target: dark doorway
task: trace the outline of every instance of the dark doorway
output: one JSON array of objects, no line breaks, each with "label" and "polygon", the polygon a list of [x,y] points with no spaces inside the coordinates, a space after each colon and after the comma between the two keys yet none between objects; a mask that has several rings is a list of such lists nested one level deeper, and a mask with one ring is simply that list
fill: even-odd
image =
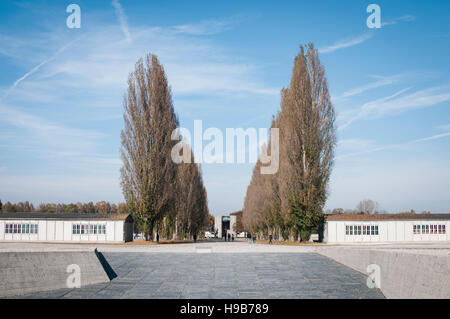
[{"label": "dark doorway", "polygon": [[230,228],[230,217],[228,216],[223,216],[222,219],[222,236],[226,236],[227,234],[227,232]]}]

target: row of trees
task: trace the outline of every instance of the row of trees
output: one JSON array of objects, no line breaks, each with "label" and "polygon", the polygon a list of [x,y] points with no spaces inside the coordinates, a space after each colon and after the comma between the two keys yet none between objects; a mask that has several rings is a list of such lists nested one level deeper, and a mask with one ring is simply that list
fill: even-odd
[{"label": "row of trees", "polygon": [[[261,174],[262,161],[260,157],[254,168],[252,178],[247,190],[243,211],[243,224],[246,229],[261,236],[276,233],[279,238],[295,240],[308,240],[312,231],[321,225],[323,221],[323,209],[327,196],[327,187],[333,162],[334,147],[336,143],[335,130],[335,111],[331,102],[323,67],[320,62],[317,51],[311,43],[305,51],[302,45],[298,55],[295,60],[289,87],[282,90],[281,95],[281,111],[273,118],[271,128],[279,128],[279,169],[276,174],[268,175]],[[270,141],[267,149],[271,149]]]},{"label": "row of trees", "polygon": [[[382,209],[379,203],[370,199],[360,200],[355,209],[351,209],[335,208],[332,210],[328,209],[325,213],[328,214],[385,214],[388,212]],[[413,208],[409,211],[405,211],[399,212],[396,214],[409,215],[413,215],[417,213]],[[424,210],[419,214],[431,214],[431,212]]]},{"label": "row of trees", "polygon": [[[40,212],[95,213],[103,214],[129,212],[134,215],[139,230],[148,238],[153,239],[155,231],[164,238],[191,238],[203,230],[212,227],[214,219],[209,215],[206,190],[203,183],[201,169],[195,162],[190,146],[182,142],[182,135],[173,140],[172,133],[178,128],[179,123],[173,107],[171,92],[164,69],[155,55],[147,55],[145,65],[141,58],[128,78],[128,89],[124,99],[124,128],[121,133],[121,155],[123,162],[121,173],[121,185],[126,202],[117,206],[104,201],[93,203],[59,204],[49,203],[38,206]],[[9,202],[2,206],[0,201],[0,209],[9,212],[35,212],[33,205],[28,202],[13,204]],[[190,156],[191,161],[176,164],[172,158],[172,151],[177,143],[182,145],[179,156],[186,159]]]},{"label": "row of trees", "polygon": [[34,208],[33,204],[27,201],[15,203],[6,202],[3,206],[0,200],[0,211],[5,212],[31,212],[60,213],[102,214],[125,214],[129,212],[128,208],[126,203],[112,204],[106,201],[100,201],[94,204],[93,202],[83,203],[79,202],[66,204],[62,203],[42,203],[37,210]]},{"label": "row of trees", "polygon": [[386,211],[381,209],[381,207],[379,203],[375,201],[368,199],[364,199],[366,200],[362,200],[357,204],[355,209],[347,209],[339,208],[329,209],[324,212],[327,214],[382,214],[386,213]]},{"label": "row of trees", "polygon": [[1,199],[0,201],[0,211],[5,212],[34,212],[35,210],[33,204],[28,201],[16,203],[7,202],[3,205]]},{"label": "row of trees", "polygon": [[[164,69],[155,55],[147,55],[145,66],[142,58],[136,63],[134,72],[130,74],[128,81],[128,89],[124,99],[124,128],[121,134],[121,154],[123,165],[121,172],[121,185],[125,199],[138,224],[140,231],[144,233],[146,239],[153,239],[156,232],[164,238],[191,238],[210,224],[206,191],[204,186],[200,167],[194,162],[177,164],[172,159],[172,150],[176,144],[182,140],[182,136],[175,140],[172,139],[172,134],[179,124],[174,108],[170,89]],[[186,157],[190,154],[193,160],[193,155],[189,145],[183,144],[181,157]]]}]

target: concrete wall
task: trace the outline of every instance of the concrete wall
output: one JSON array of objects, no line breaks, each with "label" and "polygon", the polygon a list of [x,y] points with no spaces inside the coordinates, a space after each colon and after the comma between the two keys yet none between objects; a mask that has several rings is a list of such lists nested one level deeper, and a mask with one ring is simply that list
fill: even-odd
[{"label": "concrete wall", "polygon": [[[132,235],[132,228],[124,227],[124,220],[72,220],[68,221],[60,220],[38,220],[34,219],[24,220],[19,220],[5,219],[0,221],[0,240],[11,241],[37,241],[60,242],[123,242],[131,236],[125,233],[125,230],[131,231]],[[38,224],[38,234],[9,234],[5,233],[5,224]],[[97,225],[106,225],[106,234],[72,234],[72,224]]]},{"label": "concrete wall", "polygon": [[96,252],[93,251],[89,252],[12,252],[0,253],[0,297],[18,296],[35,292],[67,288],[67,280],[70,274],[67,270],[68,265],[77,264],[80,268],[81,282],[81,286],[99,283],[109,282],[109,278],[98,258]]},{"label": "concrete wall", "polygon": [[[415,221],[411,220],[399,221],[382,220],[374,221],[338,221],[330,220],[325,223],[324,238],[324,242],[331,243],[354,243],[387,242],[425,242],[450,241],[450,221],[442,220],[425,220]],[[379,233],[378,235],[346,235],[346,225],[353,225],[368,226],[377,225]],[[446,234],[413,234],[413,225],[446,225]]]},{"label": "concrete wall", "polygon": [[340,263],[345,265],[367,275],[367,266],[374,263],[380,267],[380,289],[387,298],[450,298],[450,256],[446,255],[429,255],[398,251],[361,248],[326,247],[318,249],[318,253],[333,259]]}]

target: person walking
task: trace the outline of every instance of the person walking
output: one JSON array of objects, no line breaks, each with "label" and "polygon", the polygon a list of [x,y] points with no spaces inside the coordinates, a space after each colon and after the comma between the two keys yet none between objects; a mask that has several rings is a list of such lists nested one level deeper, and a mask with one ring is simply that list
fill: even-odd
[{"label": "person walking", "polygon": [[197,238],[197,234],[195,232],[193,236],[194,243],[196,243]]},{"label": "person walking", "polygon": [[251,244],[251,240],[252,236],[251,238],[251,233],[247,233],[247,235],[248,243]]},{"label": "person walking", "polygon": [[231,236],[228,232],[228,241],[230,241]]},{"label": "person walking", "polygon": [[272,238],[273,238],[271,233],[269,236],[269,244],[272,244]]},{"label": "person walking", "polygon": [[256,235],[253,235],[253,242],[255,245],[256,241]]},{"label": "person walking", "polygon": [[275,234],[273,236],[273,243],[276,244],[277,237],[275,232]]}]

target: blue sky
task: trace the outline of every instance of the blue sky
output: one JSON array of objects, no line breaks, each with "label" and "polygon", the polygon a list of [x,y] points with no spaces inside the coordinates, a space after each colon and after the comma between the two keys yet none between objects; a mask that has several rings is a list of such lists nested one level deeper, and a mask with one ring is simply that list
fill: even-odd
[{"label": "blue sky", "polygon": [[[338,143],[334,170],[331,178],[327,208],[354,208],[359,200],[369,198],[378,201],[383,209],[391,212],[407,210],[442,212],[450,212],[450,58],[450,23],[448,17],[450,1],[226,1],[74,1],[70,2],[58,1],[1,1],[0,6],[0,197],[3,201],[67,202],[108,200],[112,202],[123,201],[119,183],[120,158],[119,153],[122,122],[122,100],[128,75],[137,59],[149,52],[155,53],[164,65],[173,91],[174,104],[182,126],[192,129],[194,120],[203,120],[203,127],[231,128],[268,127],[272,116],[279,109],[280,89],[288,85],[294,58],[301,44],[312,42],[319,48],[338,118]],[[202,164],[211,214],[224,214],[241,208],[254,164]],[[81,29],[69,29],[66,25],[66,6],[76,2],[81,8]],[[368,29],[366,8],[371,2],[381,6],[382,29]]]}]

